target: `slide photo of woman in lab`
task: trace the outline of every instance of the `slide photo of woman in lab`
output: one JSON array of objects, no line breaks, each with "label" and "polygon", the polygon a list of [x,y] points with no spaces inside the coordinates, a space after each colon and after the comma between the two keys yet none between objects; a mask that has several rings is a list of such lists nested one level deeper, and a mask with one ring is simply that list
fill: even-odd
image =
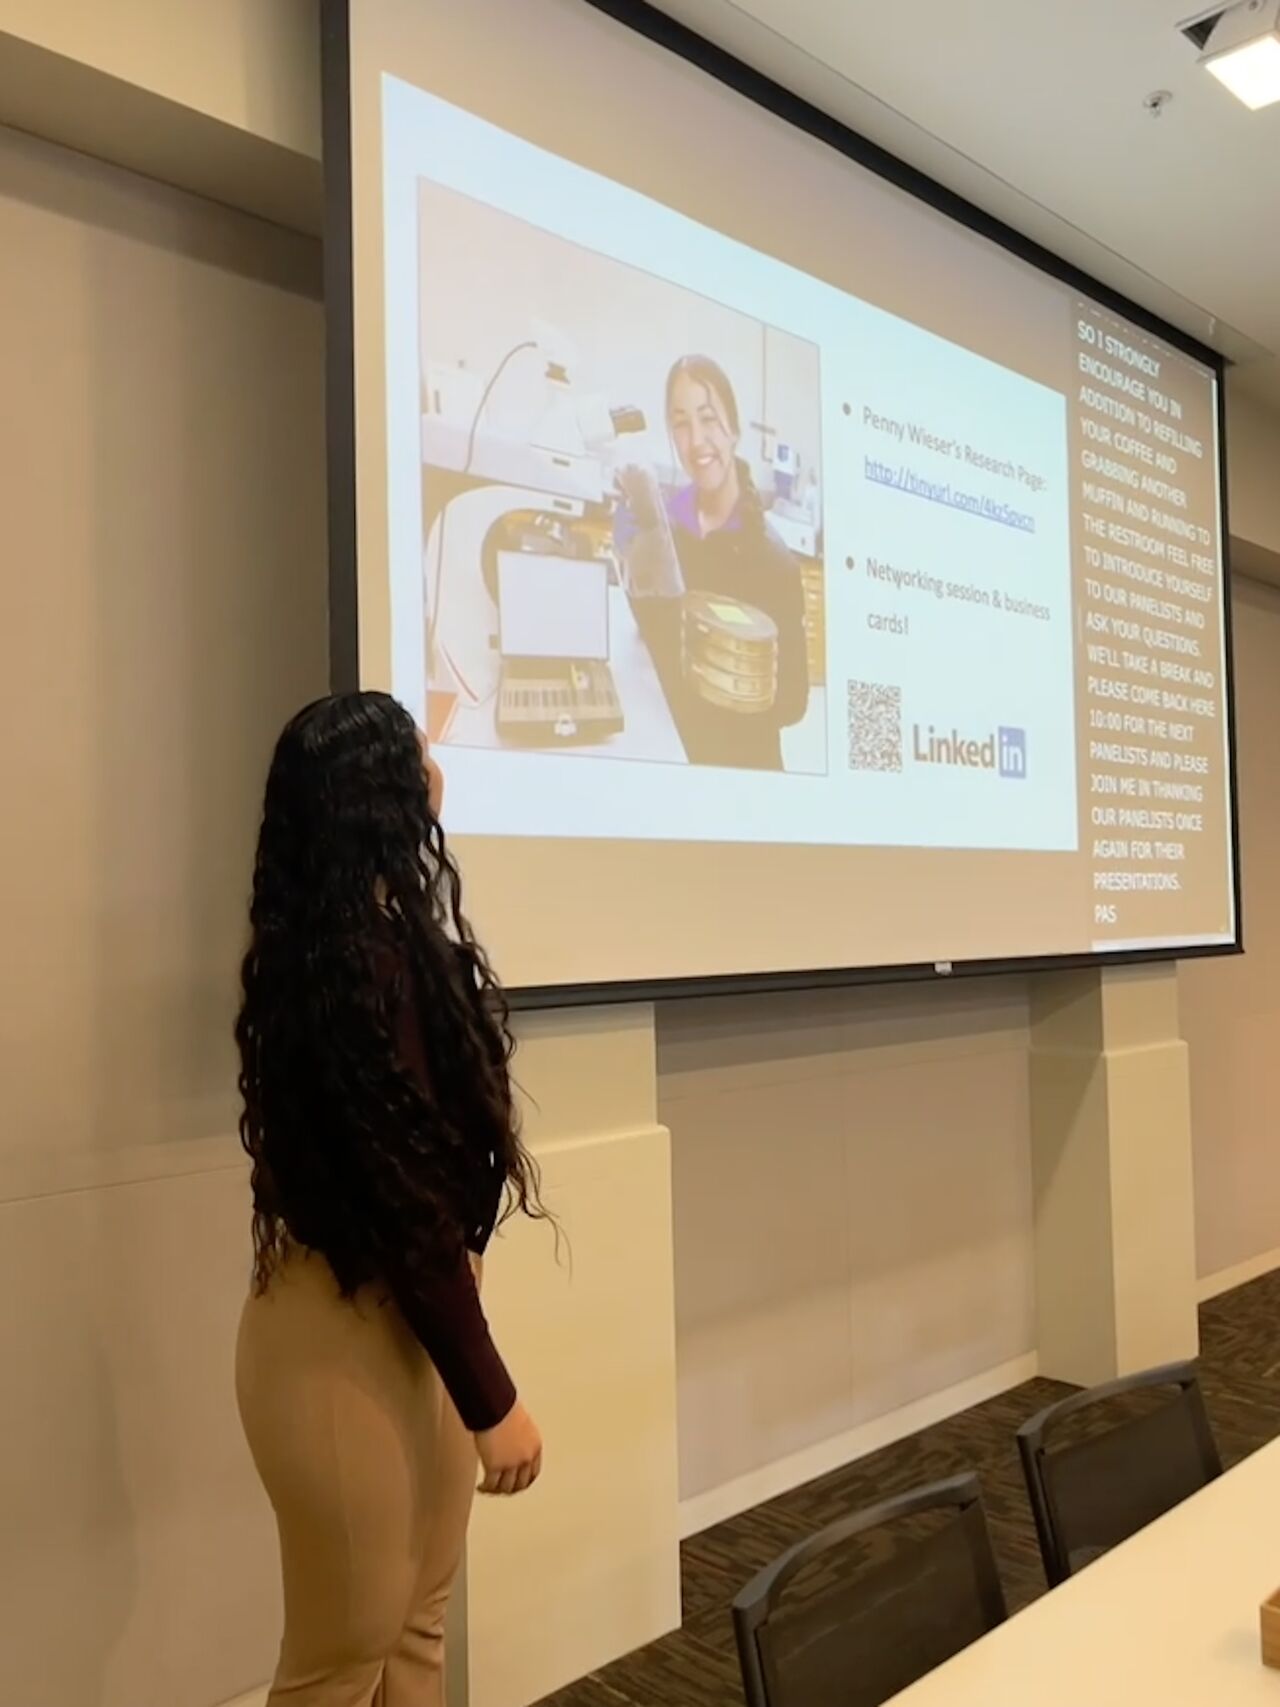
[{"label": "slide photo of woman in lab", "polygon": [[437,744],[816,776],[827,772],[820,366],[818,346],[678,282],[604,254],[426,179],[420,182],[420,349],[423,413],[422,597],[429,733]]},{"label": "slide photo of woman in lab", "polygon": [[723,368],[708,355],[681,355],[668,372],[665,388],[665,422],[685,482],[661,493],[651,472],[631,465],[619,471],[623,501],[615,515],[615,540],[637,624],[655,663],[690,762],[730,768],[784,769],[781,731],[803,721],[811,694],[801,567],[768,518],[750,464],[742,452],[742,421],[735,389]]}]

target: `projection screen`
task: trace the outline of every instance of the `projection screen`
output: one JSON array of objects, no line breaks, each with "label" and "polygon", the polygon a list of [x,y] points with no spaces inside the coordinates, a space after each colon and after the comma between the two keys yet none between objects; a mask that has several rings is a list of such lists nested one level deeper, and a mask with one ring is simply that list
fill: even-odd
[{"label": "projection screen", "polygon": [[446,827],[465,874],[470,914],[509,986],[558,1001],[747,978],[775,984],[1238,949],[1220,358],[939,190],[646,7],[570,0],[333,0],[325,14],[335,681],[391,690],[420,720],[447,775]]}]

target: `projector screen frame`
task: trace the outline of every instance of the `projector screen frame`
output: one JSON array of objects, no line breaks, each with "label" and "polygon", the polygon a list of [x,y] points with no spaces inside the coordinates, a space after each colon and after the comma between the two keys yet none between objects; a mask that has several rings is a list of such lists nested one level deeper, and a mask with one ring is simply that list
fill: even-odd
[{"label": "projector screen frame", "polygon": [[[1130,321],[1214,371],[1216,398],[1228,804],[1234,937],[1228,942],[944,962],[741,973],[515,988],[507,992],[514,1010],[629,1004],[732,994],[753,994],[1155,964],[1244,953],[1226,443],[1225,362],[1223,355],[927,175],[644,0],[578,0],[659,48],[679,58],[785,123],[1064,285]],[[321,0],[322,119],[325,195],[326,412],[328,477],[330,680],[334,693],[360,688],[355,367],[355,331],[350,31],[352,0]]]}]

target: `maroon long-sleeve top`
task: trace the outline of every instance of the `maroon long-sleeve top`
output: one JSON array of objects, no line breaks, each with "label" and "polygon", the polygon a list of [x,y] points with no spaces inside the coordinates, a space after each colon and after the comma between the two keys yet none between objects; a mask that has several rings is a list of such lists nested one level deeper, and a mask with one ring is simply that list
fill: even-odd
[{"label": "maroon long-sleeve top", "polygon": [[[476,1433],[485,1432],[503,1421],[516,1402],[516,1390],[495,1345],[480,1302],[471,1256],[482,1255],[492,1235],[500,1207],[505,1174],[500,1159],[491,1154],[476,1156],[477,1186],[456,1260],[428,1279],[391,1272],[384,1277],[399,1310],[433,1362],[466,1427]],[[395,1039],[400,1064],[426,1089],[430,1077],[411,973],[404,967],[391,983],[396,994]]]}]

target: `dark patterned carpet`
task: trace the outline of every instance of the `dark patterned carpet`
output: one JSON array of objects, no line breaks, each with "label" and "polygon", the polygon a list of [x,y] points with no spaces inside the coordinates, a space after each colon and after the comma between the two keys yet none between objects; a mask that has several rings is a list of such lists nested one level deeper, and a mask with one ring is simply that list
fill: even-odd
[{"label": "dark patterned carpet", "polygon": [[[1011,1611],[1043,1594],[1045,1585],[1014,1443],[1015,1430],[1026,1418],[1070,1389],[1036,1380],[689,1541],[683,1549],[684,1629],[556,1695],[543,1707],[741,1707],[742,1695],[728,1612],[731,1599],[754,1573],[792,1543],[841,1516],[921,1483],[973,1469],[981,1478],[993,1537]],[[1201,1312],[1203,1388],[1224,1461],[1232,1465],[1280,1434],[1280,1274],[1274,1274],[1208,1305]]]}]

